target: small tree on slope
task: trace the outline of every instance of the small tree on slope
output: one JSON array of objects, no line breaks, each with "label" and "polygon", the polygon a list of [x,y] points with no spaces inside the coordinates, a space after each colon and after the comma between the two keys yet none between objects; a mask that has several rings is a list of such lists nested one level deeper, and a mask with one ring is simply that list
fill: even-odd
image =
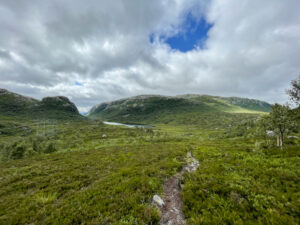
[{"label": "small tree on slope", "polygon": [[294,128],[295,124],[292,117],[291,113],[291,109],[287,106],[283,105],[275,104],[272,108],[270,113],[267,119],[271,128],[274,130],[277,135],[277,146],[283,149],[284,139],[284,135]]}]

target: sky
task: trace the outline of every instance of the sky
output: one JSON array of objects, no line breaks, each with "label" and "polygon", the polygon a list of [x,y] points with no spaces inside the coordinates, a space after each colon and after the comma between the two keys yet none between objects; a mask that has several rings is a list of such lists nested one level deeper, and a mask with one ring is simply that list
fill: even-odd
[{"label": "sky", "polygon": [[96,0],[49,0],[45,1],[35,0],[0,0],[0,87],[28,96],[40,99],[46,96],[65,95],[76,104],[81,112],[87,112],[94,104],[142,94],[178,95],[183,94],[205,94],[221,96],[235,96],[259,99],[263,101],[285,103],[288,99],[285,90],[289,87],[290,81],[300,75],[300,0],[294,0],[153,0],[149,1],[129,0],[100,1]]}]

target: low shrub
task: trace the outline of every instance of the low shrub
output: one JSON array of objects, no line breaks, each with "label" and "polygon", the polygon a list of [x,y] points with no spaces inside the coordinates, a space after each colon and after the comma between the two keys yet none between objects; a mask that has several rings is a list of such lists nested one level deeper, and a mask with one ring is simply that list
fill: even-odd
[{"label": "low shrub", "polygon": [[259,151],[273,148],[274,147],[274,143],[270,140],[262,140],[260,141],[256,141],[255,144],[254,151]]},{"label": "low shrub", "polygon": [[56,151],[57,151],[57,150],[54,143],[52,142],[50,142],[47,146],[45,150],[44,149],[44,153],[52,153]]},{"label": "low shrub", "polygon": [[19,159],[23,158],[23,157],[25,153],[27,148],[25,144],[23,143],[21,143],[16,146],[17,147],[12,148],[11,152],[10,153],[10,158],[13,159]]}]

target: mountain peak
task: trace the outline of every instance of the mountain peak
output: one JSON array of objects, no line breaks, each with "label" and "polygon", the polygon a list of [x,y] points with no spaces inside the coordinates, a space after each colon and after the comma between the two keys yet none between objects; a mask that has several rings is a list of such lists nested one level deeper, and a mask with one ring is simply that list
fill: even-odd
[{"label": "mountain peak", "polygon": [[7,116],[25,116],[29,118],[31,117],[38,118],[51,118],[55,119],[58,118],[81,117],[75,104],[71,102],[68,98],[64,96],[46,97],[41,100],[41,101],[15,93],[9,91],[5,89],[0,88],[0,114]]},{"label": "mountain peak", "polygon": [[0,94],[4,94],[8,93],[8,90],[0,88]]},{"label": "mountain peak", "polygon": [[79,113],[79,112],[77,108],[74,103],[70,101],[67,97],[63,96],[56,96],[52,97],[46,97],[42,99],[41,103],[43,106],[52,107],[58,109],[59,107],[71,112]]}]

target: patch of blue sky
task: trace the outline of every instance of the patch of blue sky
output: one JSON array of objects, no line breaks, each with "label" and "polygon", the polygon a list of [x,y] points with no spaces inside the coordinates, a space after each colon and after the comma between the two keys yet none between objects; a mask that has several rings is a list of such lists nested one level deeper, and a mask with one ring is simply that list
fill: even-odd
[{"label": "patch of blue sky", "polygon": [[83,86],[83,84],[77,81],[76,80],[74,84],[77,86]]},{"label": "patch of blue sky", "polygon": [[[187,52],[197,48],[203,49],[205,46],[206,41],[208,38],[208,33],[211,28],[212,28],[213,24],[208,23],[204,18],[197,20],[189,14],[188,14],[182,28],[181,27],[181,31],[174,36],[170,37],[160,36],[159,39],[163,41],[169,45],[172,49],[178,50],[182,52]],[[155,36],[153,33],[150,37],[150,42],[153,43],[154,41]]]}]

